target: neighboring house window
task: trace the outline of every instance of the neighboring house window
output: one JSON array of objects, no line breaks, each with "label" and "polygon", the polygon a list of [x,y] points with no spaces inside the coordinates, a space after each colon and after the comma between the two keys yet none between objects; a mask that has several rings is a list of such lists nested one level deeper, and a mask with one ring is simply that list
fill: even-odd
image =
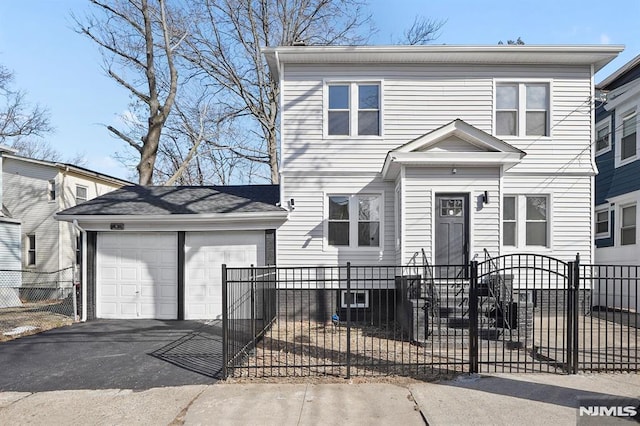
[{"label": "neighboring house window", "polygon": [[376,83],[332,83],[327,86],[328,99],[327,118],[327,136],[381,136],[381,115],[380,84]]},{"label": "neighboring house window", "polygon": [[550,232],[549,217],[549,197],[546,195],[508,195],[503,197],[503,246],[508,247],[549,247]]},{"label": "neighboring house window", "polygon": [[610,151],[611,145],[611,134],[609,121],[607,120],[606,124],[597,126],[596,129],[596,140],[595,145],[596,155],[602,154],[602,153]]},{"label": "neighboring house window", "polygon": [[631,245],[636,244],[636,205],[630,205],[621,207],[621,225],[620,229],[621,237],[621,245]]},{"label": "neighboring house window", "polygon": [[549,115],[550,106],[549,85],[545,83],[498,83],[496,87],[496,104],[495,133],[499,136],[549,136]]},{"label": "neighboring house window", "polygon": [[28,234],[27,237],[27,265],[30,266],[35,266],[36,264],[36,238],[35,234]]},{"label": "neighboring house window", "polygon": [[76,196],[75,194],[76,204],[78,204],[87,201],[87,187],[82,186],[80,185],[76,185]]},{"label": "neighboring house window", "polygon": [[328,199],[328,211],[327,222],[328,226],[327,241],[330,246],[359,247],[380,247],[380,241],[382,197],[378,195],[330,195]]},{"label": "neighboring house window", "polygon": [[369,292],[366,290],[353,290],[349,291],[345,290],[341,290],[341,308],[349,308],[347,307],[355,308],[369,308]]},{"label": "neighboring house window", "polygon": [[55,201],[56,197],[56,185],[55,180],[49,180],[48,183],[48,200],[51,201]]},{"label": "neighboring house window", "polygon": [[608,206],[602,209],[597,209],[595,213],[595,228],[596,238],[605,238],[609,237],[609,210]]},{"label": "neighboring house window", "polygon": [[505,196],[503,199],[503,246],[516,246],[517,237],[516,230],[517,225],[516,218],[516,196]]},{"label": "neighboring house window", "polygon": [[634,112],[623,117],[622,126],[622,134],[620,150],[620,156],[621,162],[636,156],[637,134],[637,115],[635,111]]}]

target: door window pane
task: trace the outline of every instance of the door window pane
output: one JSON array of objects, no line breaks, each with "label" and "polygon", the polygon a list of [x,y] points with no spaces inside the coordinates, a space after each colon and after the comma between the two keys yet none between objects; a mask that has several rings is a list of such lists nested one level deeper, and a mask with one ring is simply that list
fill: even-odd
[{"label": "door window pane", "polygon": [[463,212],[463,199],[440,199],[440,214],[443,218],[448,216],[457,217],[462,216]]}]

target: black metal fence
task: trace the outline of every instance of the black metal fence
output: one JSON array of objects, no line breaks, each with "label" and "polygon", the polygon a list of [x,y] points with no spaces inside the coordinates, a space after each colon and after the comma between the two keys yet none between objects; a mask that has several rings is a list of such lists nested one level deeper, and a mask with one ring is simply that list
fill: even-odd
[{"label": "black metal fence", "polygon": [[223,268],[223,304],[224,376],[248,376],[255,377],[327,375],[344,377],[378,375],[440,376],[444,373],[500,371],[573,373],[579,370],[637,370],[637,268],[580,265],[578,259],[569,263],[545,256],[527,254],[502,256],[464,265],[429,265],[425,262],[404,267],[367,266]]},{"label": "black metal fence", "polygon": [[29,270],[0,270],[0,341],[12,339],[27,334],[31,334],[68,324],[75,320],[77,303],[74,282],[74,269],[70,267],[54,272],[45,272]]}]

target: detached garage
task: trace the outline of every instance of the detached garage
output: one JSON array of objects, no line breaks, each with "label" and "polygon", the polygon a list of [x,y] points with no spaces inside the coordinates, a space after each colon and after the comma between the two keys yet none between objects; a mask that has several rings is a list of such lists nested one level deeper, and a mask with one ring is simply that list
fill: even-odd
[{"label": "detached garage", "polygon": [[116,319],[216,319],[222,316],[222,265],[241,266],[275,264],[275,231],[286,219],[288,212],[277,205],[279,198],[279,187],[275,185],[254,185],[248,186],[192,187],[151,187],[131,186],[122,188],[58,213],[57,219],[75,223],[83,234],[83,284],[82,313],[83,319],[103,318]]}]

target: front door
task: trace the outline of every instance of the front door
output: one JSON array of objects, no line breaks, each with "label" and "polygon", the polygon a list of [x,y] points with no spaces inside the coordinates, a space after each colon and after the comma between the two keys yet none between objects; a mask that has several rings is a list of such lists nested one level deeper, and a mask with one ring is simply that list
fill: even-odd
[{"label": "front door", "polygon": [[469,194],[462,193],[448,194],[436,194],[435,223],[435,256],[434,260],[436,265],[463,265],[467,263],[468,259],[469,209]]}]

